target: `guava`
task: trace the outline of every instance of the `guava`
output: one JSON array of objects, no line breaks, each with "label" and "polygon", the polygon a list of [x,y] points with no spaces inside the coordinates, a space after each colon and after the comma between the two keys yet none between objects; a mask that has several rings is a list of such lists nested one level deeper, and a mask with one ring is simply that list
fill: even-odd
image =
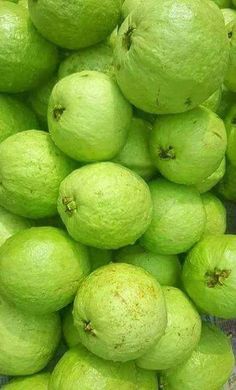
[{"label": "guava", "polygon": [[221,201],[216,196],[209,192],[201,195],[202,201],[205,209],[206,215],[206,221],[205,228],[203,233],[203,237],[209,234],[224,234],[226,230],[226,211],[225,207]]},{"label": "guava", "polygon": [[151,124],[146,121],[136,117],[133,117],[129,131],[128,138],[124,147],[118,154],[113,161],[114,161],[129,168],[147,180],[151,178],[155,173],[156,169],[151,159],[149,148],[149,140],[151,133]]},{"label": "guava", "polygon": [[105,265],[109,264],[112,260],[112,251],[104,249],[100,249],[91,247],[88,247],[90,261],[91,267],[91,271],[92,271],[104,265]]},{"label": "guava", "polygon": [[38,316],[28,313],[26,314],[7,304],[0,298],[1,302],[0,309],[0,374],[12,376],[23,375],[30,375],[38,372],[45,367],[52,358],[58,345],[61,335],[60,317],[56,312],[48,315]]},{"label": "guava", "polygon": [[50,373],[41,373],[30,376],[29,376],[13,379],[9,383],[2,387],[2,390],[48,390],[48,388],[50,377]]},{"label": "guava", "polygon": [[75,73],[60,80],[54,87],[49,101],[48,114],[48,124],[50,133],[56,145],[66,154],[76,160],[84,162],[88,162],[109,160],[115,157],[124,146],[128,136],[128,132],[132,117],[132,110],[131,106],[121,93],[115,81],[103,73],[94,71],[83,71],[85,72]]},{"label": "guava", "polygon": [[150,0],[140,2],[139,7],[134,9],[121,25],[116,42],[114,53],[115,72],[118,84],[126,98],[134,105],[144,111],[160,114],[177,113],[184,112],[194,108],[210,97],[222,84],[228,64],[229,52],[229,44],[221,11],[213,2],[206,0]]},{"label": "guava", "polygon": [[64,310],[62,320],[62,325],[63,335],[66,343],[69,348],[71,348],[75,346],[80,343],[79,334],[78,330],[77,329],[74,324],[74,320],[72,312],[73,308],[73,305],[70,305]]},{"label": "guava", "polygon": [[236,79],[235,75],[236,69],[236,36],[235,38],[236,32],[236,11],[227,9],[223,11],[223,14],[227,33],[228,35],[228,39],[230,44],[229,61],[227,71],[225,76],[224,83],[228,89],[234,92],[236,92]]},{"label": "guava", "polygon": [[226,199],[231,201],[236,202],[236,167],[229,163],[227,163],[226,168],[226,172],[223,178],[219,183],[217,187],[217,189],[218,193]]},{"label": "guava", "polygon": [[41,83],[53,73],[56,68],[58,61],[58,55],[57,48],[41,36],[34,27],[29,18],[27,9],[10,2],[0,1],[0,17],[1,21],[0,30],[0,49],[1,53],[0,64],[0,72],[1,76],[0,83],[0,91],[13,93],[18,92],[27,91],[35,87]]},{"label": "guava", "polygon": [[181,364],[168,370],[162,372],[161,382],[163,390],[221,390],[223,385],[227,382],[233,370],[234,364],[234,357],[230,340],[221,330],[214,326],[209,324],[203,324],[201,338],[199,343],[189,359]]},{"label": "guava", "polygon": [[72,74],[86,70],[97,71],[109,74],[109,75],[113,73],[113,54],[112,49],[109,45],[104,43],[101,43],[94,46],[83,49],[73,53],[64,60],[60,65],[58,73],[60,79]]},{"label": "guava", "polygon": [[81,344],[66,352],[56,366],[52,374],[49,386],[49,390],[92,390],[96,389],[111,390],[138,390],[156,390],[158,387],[157,377],[155,373],[138,368],[134,362],[119,363],[110,361],[106,361],[94,355],[85,349]]},{"label": "guava", "polygon": [[87,250],[83,245],[75,242],[69,237],[67,233],[60,229],[52,227],[35,227],[20,232],[11,237],[2,246],[0,250],[0,289],[1,293],[6,299],[20,309],[28,312],[37,313],[48,313],[56,311],[68,305],[73,299],[77,291],[80,280],[89,273],[90,269],[89,258]]},{"label": "guava", "polygon": [[176,286],[179,284],[181,271],[181,266],[177,256],[175,255],[164,255],[156,254],[144,249],[140,245],[136,244],[136,245],[126,247],[116,251],[114,255],[116,262],[132,264],[143,268],[151,274],[161,285],[168,286]]},{"label": "guava", "polygon": [[9,137],[0,144],[0,205],[11,212],[24,217],[33,218],[40,218],[52,216],[57,213],[56,206],[58,194],[59,186],[61,182],[75,167],[75,163],[62,153],[54,144],[49,134],[45,132],[36,130],[29,130],[17,133]]},{"label": "guava", "polygon": [[204,208],[199,192],[193,188],[178,184],[173,183],[161,178],[152,181],[149,186],[153,203],[153,214],[151,223],[139,242],[148,250],[155,253],[166,255],[178,254],[189,250],[201,237],[205,228],[206,217]]},{"label": "guava", "polygon": [[227,150],[226,154],[229,162],[233,165],[236,166],[236,104],[233,104],[229,110],[225,117],[225,125],[227,133],[228,142],[227,143]]},{"label": "guava", "polygon": [[229,90],[223,85],[222,91],[222,95],[221,100],[217,113],[222,119],[224,119],[232,105],[233,105],[236,99],[236,93],[233,92]]},{"label": "guava", "polygon": [[208,235],[198,243],[194,247],[188,254],[183,267],[182,278],[185,289],[191,298],[200,309],[204,312],[211,315],[227,319],[236,318],[236,265],[235,261],[236,249],[236,236],[230,235],[216,234],[218,235]]},{"label": "guava", "polygon": [[38,30],[45,38],[61,47],[74,50],[90,46],[102,41],[111,33],[118,23],[121,15],[121,4],[120,0],[106,0],[99,2],[96,0],[75,0],[71,2],[64,2],[64,0],[42,0],[38,1],[30,0],[28,2],[30,16],[34,24]]},{"label": "guava", "polygon": [[129,15],[134,9],[138,8],[143,0],[125,0],[122,6],[122,16],[124,19],[129,16]]},{"label": "guava", "polygon": [[33,223],[29,220],[25,218],[15,215],[4,209],[4,208],[0,206],[0,246],[3,245],[6,240],[13,235],[20,231],[31,227]]},{"label": "guava", "polygon": [[167,322],[165,302],[161,287],[152,275],[141,268],[129,264],[121,263],[113,263],[97,269],[81,282],[75,299],[73,312],[74,318],[74,323],[78,331],[81,343],[91,352],[104,359],[124,362],[129,360],[133,360],[141,356],[150,348],[151,348],[164,333]]},{"label": "guava", "polygon": [[163,287],[163,291],[165,299],[167,311],[167,327],[163,336],[159,339],[155,345],[136,361],[137,365],[142,368],[150,370],[165,370],[174,367],[187,359],[191,354],[199,342],[201,333],[201,318],[193,304],[182,291],[174,287]]},{"label": "guava", "polygon": [[135,243],[147,229],[151,221],[152,215],[152,201],[148,185],[136,173],[121,165],[110,162],[102,162],[104,163],[89,164],[73,172],[61,182],[58,201],[58,211],[70,235],[76,240],[84,244],[102,249],[117,249],[124,246]]},{"label": "guava", "polygon": [[168,115],[159,117],[154,125],[150,140],[150,149],[153,161],[163,176],[172,181],[180,184],[195,185],[210,176],[219,166],[225,154],[227,145],[227,137],[225,127],[223,121],[213,112],[203,107],[198,107],[193,110],[180,114]]},{"label": "guava", "polygon": [[200,193],[204,193],[210,190],[214,187],[215,187],[218,182],[224,177],[226,168],[226,161],[225,157],[224,157],[218,168],[209,176],[205,179],[195,185],[196,188]]},{"label": "guava", "polygon": [[222,88],[220,87],[206,100],[202,103],[202,107],[203,106],[208,109],[214,112],[218,112],[217,111],[220,105],[222,94]]}]

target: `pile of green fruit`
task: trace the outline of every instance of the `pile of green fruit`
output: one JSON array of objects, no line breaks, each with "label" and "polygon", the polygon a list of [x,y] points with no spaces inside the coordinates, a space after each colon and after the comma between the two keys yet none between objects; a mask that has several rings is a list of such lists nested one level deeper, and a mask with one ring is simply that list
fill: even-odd
[{"label": "pile of green fruit", "polygon": [[[221,390],[230,377],[234,366],[231,337],[204,320],[208,315],[226,319],[236,319],[236,235],[227,234],[226,211],[223,200],[236,201],[236,8],[236,1],[224,0],[13,0],[0,0],[0,375],[13,377],[2,389],[12,390]],[[55,364],[55,355],[63,341],[66,347]]]}]

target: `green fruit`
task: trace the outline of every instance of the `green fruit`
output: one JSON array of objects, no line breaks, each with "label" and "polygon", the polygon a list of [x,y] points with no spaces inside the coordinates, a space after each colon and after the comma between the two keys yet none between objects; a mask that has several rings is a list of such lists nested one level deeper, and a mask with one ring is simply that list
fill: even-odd
[{"label": "green fruit", "polygon": [[1,53],[0,62],[0,72],[1,76],[0,83],[0,92],[20,92],[29,90],[35,87],[41,83],[53,73],[56,67],[58,60],[57,48],[47,41],[38,33],[29,19],[28,12],[24,7],[20,7],[16,4],[0,1],[0,17],[1,21],[0,30],[0,49]]},{"label": "green fruit", "polygon": [[7,240],[0,250],[0,290],[2,295],[10,302],[20,309],[26,311],[36,313],[48,313],[56,311],[62,308],[72,302],[77,290],[79,283],[83,277],[89,273],[90,267],[88,253],[85,247],[78,243],[76,243],[62,230],[52,227],[35,227],[18,233]]},{"label": "green fruit", "polygon": [[125,0],[122,6],[122,16],[124,19],[135,9],[139,7],[143,0]]},{"label": "green fruit", "polygon": [[225,8],[230,7],[231,3],[231,0],[212,0],[221,8]]},{"label": "green fruit", "polygon": [[228,39],[230,44],[229,61],[229,62],[224,82],[227,88],[232,91],[236,93],[236,79],[235,75],[236,69],[236,40],[235,36],[236,32],[236,12],[232,10],[224,10],[223,14],[225,21],[226,28],[228,35]]},{"label": "green fruit", "polygon": [[227,134],[228,141],[227,144],[227,150],[226,154],[229,162],[233,165],[236,166],[236,104],[233,104],[229,110],[225,117],[225,123]]},{"label": "green fruit", "polygon": [[145,112],[133,106],[134,115],[141,119],[142,119],[147,122],[151,123],[149,124],[154,124],[155,120],[156,122],[157,115]]},{"label": "green fruit", "polygon": [[222,88],[218,88],[209,98],[202,103],[202,107],[203,106],[208,109],[216,113],[219,108],[221,100],[222,94]]},{"label": "green fruit", "polygon": [[143,268],[151,274],[161,285],[172,286],[178,285],[180,280],[181,266],[177,256],[173,255],[162,255],[156,254],[146,250],[138,245],[133,245],[121,249],[115,253],[115,260],[118,262],[132,264]]},{"label": "green fruit", "polygon": [[71,174],[61,183],[58,202],[58,211],[70,235],[76,240],[87,245],[103,249],[117,249],[123,246],[133,244],[146,230],[150,223],[152,215],[152,202],[149,189],[143,179],[130,170],[117,164],[109,162],[86,165]]},{"label": "green fruit", "polygon": [[204,231],[203,236],[205,236],[209,234],[224,234],[226,230],[226,210],[222,202],[214,195],[210,193],[206,193],[201,196],[205,210],[206,214],[206,222]]},{"label": "green fruit", "polygon": [[120,263],[116,263],[99,268],[81,282],[74,304],[74,322],[79,334],[80,341],[88,350],[100,357],[108,360],[119,361],[126,361],[136,359],[145,353],[149,348],[153,346],[164,333],[166,326],[166,310],[164,298],[160,285],[149,273],[140,268],[129,264]]},{"label": "green fruit", "polygon": [[132,110],[131,106],[125,99],[121,93],[116,83],[108,76],[102,73],[93,71],[83,71],[85,72],[75,73],[59,81],[54,87],[50,98],[48,112],[48,124],[50,133],[57,146],[65,153],[76,160],[87,162],[108,160],[113,158],[124,146],[127,138],[132,116]]},{"label": "green fruit", "polygon": [[14,306],[8,306],[1,298],[0,313],[0,374],[13,376],[20,375],[30,375],[38,372],[45,367],[52,358],[58,345],[61,336],[60,319],[57,313],[41,316],[36,316],[29,313],[25,314],[21,311],[17,311]]},{"label": "green fruit", "polygon": [[2,387],[2,390],[48,390],[50,375],[49,373],[42,373],[31,376],[24,377],[11,380],[10,383]]},{"label": "green fruit", "polygon": [[204,193],[210,190],[224,177],[225,173],[226,166],[226,162],[225,158],[224,158],[218,168],[209,176],[205,179],[195,185],[196,189],[201,193]]},{"label": "green fruit", "polygon": [[229,45],[221,11],[213,2],[206,0],[150,0],[141,2],[139,7],[133,10],[120,27],[114,53],[115,69],[117,81],[122,91],[128,100],[137,107],[147,112],[163,114],[184,112],[197,106],[211,96],[222,84],[228,63]]},{"label": "green fruit", "polygon": [[193,185],[198,183],[210,176],[219,166],[225,154],[227,143],[227,139],[226,132],[223,121],[214,113],[204,107],[200,107],[186,113],[164,116],[158,118],[154,126],[150,141],[150,149],[153,161],[164,177],[172,181],[181,184]]},{"label": "green fruit", "polygon": [[163,287],[163,291],[167,309],[167,327],[164,334],[153,347],[137,360],[137,365],[142,368],[150,370],[165,370],[176,366],[184,361],[189,357],[200,340],[201,330],[201,319],[196,309],[184,293],[179,289],[172,287]]},{"label": "green fruit", "polygon": [[236,317],[236,265],[235,261],[236,249],[236,237],[232,235],[221,235],[209,235],[199,242],[189,253],[184,264],[182,277],[185,289],[191,298],[202,311],[212,315],[227,319]]},{"label": "green fruit", "polygon": [[230,164],[227,164],[226,168],[226,172],[224,178],[219,183],[217,187],[217,192],[221,195],[226,199],[231,201],[236,202],[236,167]]},{"label": "green fruit", "polygon": [[56,204],[60,182],[75,168],[75,163],[68,158],[54,145],[49,134],[45,132],[36,130],[29,130],[15,134],[8,138],[0,144],[0,205],[12,212],[18,215],[30,218],[41,218],[56,215]]},{"label": "green fruit", "polygon": [[0,205],[0,246],[3,245],[6,240],[13,235],[20,231],[31,227],[32,223],[31,221],[19,216],[17,216],[9,212],[2,207]]},{"label": "green fruit", "polygon": [[138,390],[156,390],[158,387],[157,377],[155,373],[140,369],[136,366],[134,362],[118,363],[103,360],[87,351],[82,345],[79,345],[74,348],[66,352],[56,366],[52,374],[49,387],[49,390],[94,390],[96,387],[96,390]]},{"label": "green fruit", "polygon": [[69,305],[65,310],[63,314],[63,320],[62,325],[63,335],[66,343],[69,348],[71,348],[75,346],[80,343],[78,330],[77,329],[74,324],[74,320],[72,312],[73,306],[74,305]]},{"label": "green fruit", "polygon": [[125,145],[118,155],[115,157],[114,161],[129,168],[134,171],[145,179],[148,179],[154,175],[156,171],[156,169],[151,159],[149,148],[149,140],[151,132],[151,127],[150,123],[139,118],[133,117],[129,131],[128,138]]},{"label": "green fruit", "polygon": [[203,324],[203,327],[200,342],[191,356],[187,361],[171,369],[162,372],[162,388],[165,390],[221,390],[223,385],[227,382],[232,372],[234,364],[234,356],[229,338],[219,329],[212,325]]},{"label": "green fruit", "polygon": [[99,2],[96,0],[77,0],[65,3],[64,0],[43,0],[37,1],[33,0],[29,0],[29,10],[30,16],[34,24],[41,34],[50,41],[61,47],[75,50],[93,45],[105,39],[111,33],[118,23],[120,18],[121,8],[120,0],[106,0]]},{"label": "green fruit", "polygon": [[112,74],[113,70],[113,57],[112,48],[108,44],[100,43],[98,45],[86,48],[77,52],[72,54],[65,59],[60,65],[58,73],[60,79],[72,74],[86,70],[97,71],[109,74]]},{"label": "green fruit", "polygon": [[101,249],[90,247],[88,248],[89,252],[89,256],[91,265],[91,271],[92,271],[104,265],[105,265],[109,264],[112,260],[112,251],[107,250],[105,249]]},{"label": "green fruit", "polygon": [[204,207],[199,193],[193,188],[169,182],[164,179],[157,179],[149,184],[150,190],[154,207],[152,220],[150,225],[142,237],[140,243],[147,249],[152,252],[167,255],[182,253],[188,250],[199,240],[203,233],[206,219]]},{"label": "green fruit", "polygon": [[217,114],[223,119],[224,119],[229,110],[235,101],[236,99],[236,94],[231,91],[230,91],[224,86],[223,85],[222,91],[222,95],[220,105],[217,111]]}]

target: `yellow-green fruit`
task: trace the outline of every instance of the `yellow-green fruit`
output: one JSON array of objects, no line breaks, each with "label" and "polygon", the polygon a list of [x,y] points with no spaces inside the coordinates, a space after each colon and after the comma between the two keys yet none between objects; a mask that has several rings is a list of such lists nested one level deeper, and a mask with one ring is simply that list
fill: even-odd
[{"label": "yellow-green fruit", "polygon": [[224,82],[227,88],[231,91],[236,92],[236,79],[235,75],[236,69],[236,40],[235,36],[236,32],[236,10],[226,9],[222,11],[225,22],[226,30],[228,34],[228,38],[230,45],[230,49],[229,62]]},{"label": "yellow-green fruit", "polygon": [[9,383],[2,387],[2,390],[48,390],[50,375],[49,373],[39,373],[41,374],[37,374],[30,376],[20,378],[12,379]]},{"label": "yellow-green fruit", "polygon": [[203,236],[205,236],[209,234],[224,234],[226,230],[226,210],[222,202],[214,195],[210,193],[206,193],[202,195],[201,196],[206,214],[206,222],[204,231]]},{"label": "yellow-green fruit", "polygon": [[217,169],[209,176],[205,179],[195,185],[196,189],[200,192],[198,193],[204,193],[210,190],[214,187],[215,187],[218,182],[224,177],[226,168],[226,161],[225,156]]},{"label": "yellow-green fruit", "polygon": [[4,209],[4,208],[0,206],[0,246],[3,245],[6,240],[13,235],[20,231],[31,227],[33,223],[29,220],[25,218],[15,215]]},{"label": "yellow-green fruit", "polygon": [[77,329],[74,324],[74,320],[72,311],[73,309],[73,305],[69,305],[65,310],[63,313],[62,325],[63,335],[65,340],[68,347],[71,348],[75,346],[80,343],[79,334],[78,330]]},{"label": "yellow-green fruit", "polygon": [[202,107],[203,106],[214,112],[217,112],[218,108],[219,108],[222,96],[222,88],[220,88],[216,90],[206,101],[202,103]]}]

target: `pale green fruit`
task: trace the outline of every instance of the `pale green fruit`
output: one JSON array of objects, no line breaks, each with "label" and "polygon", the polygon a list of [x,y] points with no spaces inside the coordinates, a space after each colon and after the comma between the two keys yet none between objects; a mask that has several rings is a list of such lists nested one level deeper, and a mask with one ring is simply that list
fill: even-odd
[{"label": "pale green fruit", "polygon": [[174,286],[178,285],[180,280],[181,266],[177,256],[173,255],[164,255],[156,254],[144,249],[139,245],[133,245],[121,249],[116,252],[114,256],[117,262],[132,264],[143,268],[154,276],[155,279],[162,285],[170,286]]},{"label": "pale green fruit", "polygon": [[217,192],[221,195],[226,199],[231,201],[236,202],[236,167],[231,164],[228,163],[226,167],[226,172],[224,177],[219,183],[217,187]]},{"label": "pale green fruit", "polygon": [[13,235],[20,231],[31,227],[32,226],[32,222],[31,221],[19,216],[13,214],[6,210],[2,207],[0,205],[0,246],[3,245],[6,240]]},{"label": "pale green fruit", "polygon": [[85,72],[75,73],[60,80],[54,87],[49,101],[48,116],[48,124],[50,133],[57,146],[66,154],[76,160],[86,162],[110,160],[115,157],[124,146],[127,138],[132,116],[132,110],[131,106],[121,93],[115,81],[103,73],[94,71],[83,71]]},{"label": "pale green fruit", "polygon": [[226,154],[229,162],[233,165],[236,166],[236,104],[233,104],[229,110],[225,117],[225,123],[227,134],[228,141],[227,144],[227,150]]},{"label": "pale green fruit", "polygon": [[163,287],[163,291],[165,299],[167,311],[167,327],[164,334],[153,347],[137,360],[137,365],[142,368],[150,370],[165,370],[176,366],[184,361],[189,357],[200,340],[201,330],[201,319],[196,309],[184,293],[179,289],[172,287]]},{"label": "pale green fruit", "polygon": [[113,263],[100,268],[95,271],[82,281],[79,287],[77,295],[75,299],[73,312],[75,325],[78,330],[81,343],[93,353],[102,358],[115,361],[126,361],[136,359],[145,353],[149,348],[153,346],[164,333],[167,321],[164,297],[160,286],[153,276],[141,268],[129,264],[119,263]]},{"label": "pale green fruit", "polygon": [[109,74],[113,74],[113,57],[112,48],[108,44],[100,43],[100,44],[90,47],[81,50],[72,54],[65,59],[60,65],[58,73],[60,79],[69,75],[86,70],[97,71]]},{"label": "pale green fruit", "polygon": [[217,89],[206,101],[202,103],[202,107],[203,106],[208,109],[216,113],[219,108],[221,100],[222,94],[222,89],[221,87]]},{"label": "pale green fruit", "polygon": [[90,267],[88,253],[84,246],[75,242],[62,230],[52,227],[34,227],[20,232],[11,237],[1,246],[0,253],[0,290],[2,295],[10,302],[20,309],[26,311],[36,313],[48,313],[56,311],[62,308],[72,302],[81,279],[89,273]]},{"label": "pale green fruit", "polygon": [[210,193],[206,193],[201,196],[203,204],[205,209],[206,215],[206,221],[205,228],[203,233],[203,237],[209,234],[224,234],[226,230],[226,210],[222,202],[214,195]]},{"label": "pale green fruit", "polygon": [[133,10],[120,27],[117,38],[114,53],[115,70],[117,81],[122,91],[128,100],[137,107],[147,112],[163,114],[184,112],[197,106],[211,96],[222,84],[228,64],[229,50],[229,44],[221,11],[212,1],[204,0],[150,0],[141,2],[139,7]]},{"label": "pale green fruit", "polygon": [[74,324],[74,320],[72,312],[73,306],[74,305],[69,305],[65,310],[63,313],[62,325],[63,335],[65,340],[68,347],[71,348],[75,346],[80,343],[79,337],[79,333],[77,329]]},{"label": "pale green fruit", "polygon": [[158,117],[153,129],[150,140],[150,149],[153,160],[155,164],[164,177],[172,181],[181,184],[193,185],[198,183],[210,176],[219,166],[226,152],[227,138],[225,127],[223,121],[214,113],[204,107],[200,107],[185,113]]},{"label": "pale green fruit", "polygon": [[199,343],[195,350],[187,361],[171,369],[162,372],[161,382],[163,390],[221,390],[223,385],[227,382],[233,370],[234,364],[234,357],[230,340],[220,329],[212,325],[203,324],[202,335]]},{"label": "pale green fruit", "polygon": [[158,383],[156,374],[145,370],[139,369],[134,362],[118,363],[104,360],[94,355],[85,349],[82,345],[79,345],[74,348],[65,353],[65,354],[57,364],[52,374],[49,387],[49,390],[119,390],[156,390],[158,387]]},{"label": "pale green fruit", "polygon": [[129,14],[135,9],[139,7],[143,0],[125,0],[122,6],[122,17],[124,18],[128,17]]},{"label": "pale green fruit", "polygon": [[17,378],[10,381],[10,383],[2,387],[2,390],[48,390],[48,387],[50,378],[50,374],[48,373],[40,373],[35,375],[19,378]]},{"label": "pale green fruit", "polygon": [[151,221],[152,215],[152,202],[149,188],[143,179],[127,168],[111,162],[100,163],[87,165],[73,172],[61,183],[58,202],[58,211],[69,233],[74,239],[87,245],[104,249],[117,249],[126,245],[133,244],[147,229]]},{"label": "pale green fruit", "polygon": [[112,260],[112,251],[104,249],[100,249],[91,247],[88,248],[91,267],[91,271],[92,271],[104,265],[105,265],[109,264]]},{"label": "pale green fruit", "polygon": [[[111,34],[107,39],[107,42],[108,44],[112,49],[113,50],[115,46],[116,38],[117,40],[118,31],[119,27],[117,25]],[[112,69],[113,73],[114,71],[114,66]]]},{"label": "pale green fruit", "polygon": [[234,92],[236,92],[236,78],[235,74],[236,70],[236,11],[232,10],[224,10],[223,14],[225,21],[226,28],[228,35],[228,39],[230,43],[229,62],[227,70],[224,81],[225,84],[228,89]]},{"label": "pale green fruit", "polygon": [[195,185],[196,189],[201,193],[204,193],[210,190],[224,177],[226,168],[226,159],[224,158],[218,168],[209,176],[205,179]]},{"label": "pale green fruit", "polygon": [[49,134],[45,132],[36,130],[29,130],[17,133],[4,140],[0,145],[0,205],[12,212],[18,215],[30,218],[41,218],[56,215],[56,205],[59,186],[61,182],[75,167],[75,163],[67,157],[54,145]]},{"label": "pale green fruit", "polygon": [[224,18],[226,28],[229,35],[229,39],[230,37],[231,39],[232,29],[235,23],[236,19],[236,11],[230,8],[225,8],[221,10]]},{"label": "pale green fruit", "polygon": [[156,169],[151,159],[149,148],[149,140],[151,133],[151,125],[150,123],[139,118],[133,117],[129,131],[127,140],[125,145],[118,155],[115,157],[114,161],[129,168],[134,171],[145,179],[149,179],[153,176],[156,171]]},{"label": "pale green fruit", "polygon": [[189,253],[185,261],[183,269],[182,278],[185,288],[190,297],[201,310],[211,315],[227,319],[236,317],[236,265],[235,261],[236,249],[236,237],[233,235],[222,235],[219,234],[207,236],[197,244]]},{"label": "pale green fruit", "polygon": [[152,252],[166,255],[182,253],[188,250],[199,240],[203,233],[206,220],[205,210],[199,193],[193,188],[169,182],[164,179],[157,179],[149,184],[153,205],[153,215],[151,223],[147,230],[142,237],[140,241],[141,245]]},{"label": "pale green fruit", "polygon": [[96,0],[76,0],[72,2],[64,2],[64,0],[42,0],[38,1],[32,0],[28,0],[30,16],[34,24],[41,34],[50,41],[61,47],[73,50],[90,46],[95,44],[105,39],[113,30],[119,22],[121,11],[121,5],[120,0],[105,0],[101,2]]},{"label": "pale green fruit", "polygon": [[14,306],[9,306],[0,298],[1,302],[0,309],[0,375],[7,375],[11,376],[22,375],[30,375],[40,371],[45,367],[52,358],[58,345],[61,335],[60,319],[57,313],[41,316],[37,316],[29,313],[25,314],[21,311],[17,311]]}]

